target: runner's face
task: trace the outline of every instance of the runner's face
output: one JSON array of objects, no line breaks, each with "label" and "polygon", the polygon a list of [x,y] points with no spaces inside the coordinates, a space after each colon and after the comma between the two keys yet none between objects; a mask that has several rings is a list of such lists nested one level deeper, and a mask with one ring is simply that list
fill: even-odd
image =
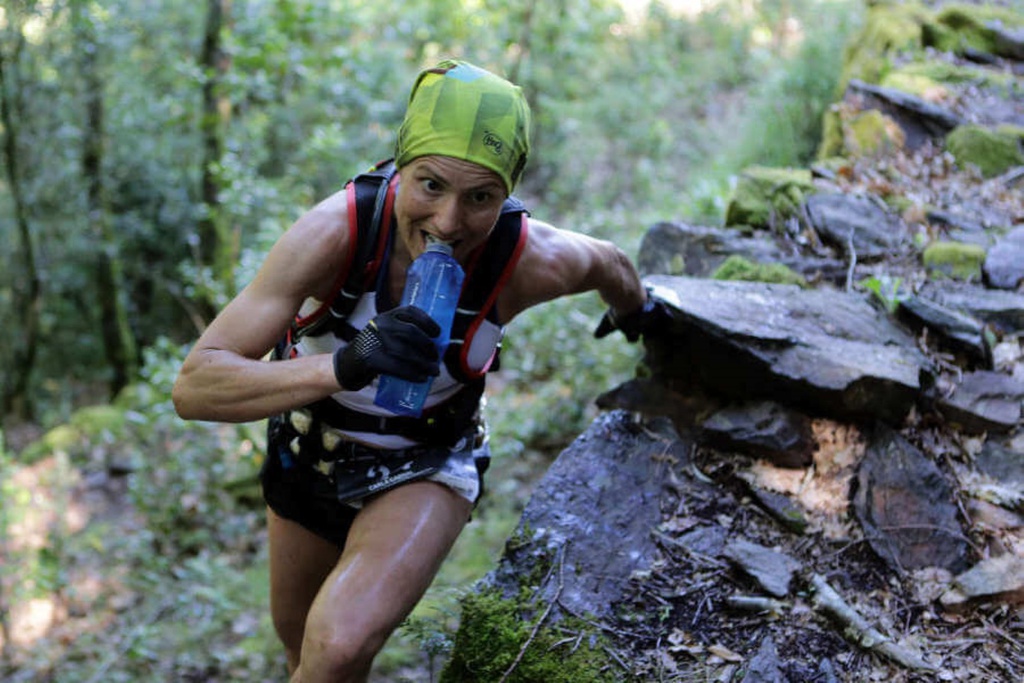
[{"label": "runner's face", "polygon": [[410,259],[415,258],[426,249],[428,235],[452,244],[455,257],[464,263],[472,251],[485,242],[499,217],[501,207],[506,196],[505,187],[500,177],[492,171],[474,163],[446,156],[424,156],[409,162],[401,171],[401,182],[394,209],[397,222],[400,247],[407,251]]}]

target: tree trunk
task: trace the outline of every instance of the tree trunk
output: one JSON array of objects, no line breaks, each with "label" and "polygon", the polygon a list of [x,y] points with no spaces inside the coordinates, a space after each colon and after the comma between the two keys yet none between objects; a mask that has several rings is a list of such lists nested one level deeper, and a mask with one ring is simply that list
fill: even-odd
[{"label": "tree trunk", "polygon": [[106,359],[112,371],[110,382],[111,396],[115,395],[137,376],[139,361],[137,346],[130,326],[126,302],[126,288],[108,207],[103,172],[104,143],[105,139],[103,85],[99,55],[100,47],[96,34],[95,20],[80,3],[75,3],[72,10],[76,40],[78,46],[80,78],[83,88],[83,103],[85,111],[85,122],[83,132],[82,171],[86,186],[86,210],[89,232],[96,240],[95,284],[99,304],[101,333]]},{"label": "tree trunk", "polygon": [[[5,132],[3,140],[5,171],[14,209],[15,224],[18,237],[18,256],[11,263],[18,266],[11,269],[12,310],[8,328],[17,332],[8,336],[11,350],[3,365],[5,372],[0,387],[0,419],[15,411],[27,418],[31,412],[28,390],[29,379],[35,365],[41,301],[41,281],[39,277],[18,161],[18,128],[12,112],[16,98],[17,78],[11,78],[8,72],[8,55],[0,44],[0,121]],[[7,29],[7,34],[12,37],[14,46],[10,56],[10,65],[16,66],[24,41],[19,25]]]},{"label": "tree trunk", "polygon": [[[198,225],[199,238],[198,261],[200,266],[208,268],[214,280],[225,288],[228,296],[234,295],[233,276],[239,248],[226,223],[221,207],[219,192],[220,181],[216,169],[222,158],[224,131],[230,116],[230,101],[220,93],[220,86],[227,72],[229,61],[222,48],[221,35],[230,7],[230,0],[207,0],[207,18],[202,52],[199,66],[204,75],[202,94],[203,108],[201,122],[203,145],[201,196],[204,206],[204,213]],[[205,309],[204,313],[211,316],[215,311],[215,301],[198,302]]]}]

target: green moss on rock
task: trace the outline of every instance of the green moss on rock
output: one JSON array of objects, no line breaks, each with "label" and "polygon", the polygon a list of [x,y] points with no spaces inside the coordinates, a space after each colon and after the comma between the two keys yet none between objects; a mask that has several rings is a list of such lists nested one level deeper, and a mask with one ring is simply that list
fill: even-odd
[{"label": "green moss on rock", "polygon": [[[534,626],[544,609],[525,609],[524,602],[503,598],[495,588],[468,595],[462,602],[462,617],[452,656],[441,675],[440,683],[491,683],[501,680],[522,652],[522,656],[506,680],[510,683],[610,683],[623,679],[616,676],[614,663],[606,653],[600,635],[582,638],[578,647],[574,647],[574,641],[564,642],[564,634],[546,626],[533,635]],[[568,623],[564,619],[560,624],[571,631],[592,630],[582,623]],[[531,620],[524,619],[524,614],[535,613]]]},{"label": "green moss on rock", "polygon": [[980,278],[982,265],[986,255],[986,250],[979,245],[948,241],[933,242],[923,251],[923,263],[931,274],[939,274],[956,279],[967,280],[976,280]]},{"label": "green moss on rock", "polygon": [[775,221],[796,215],[807,196],[815,191],[811,178],[811,171],[804,169],[774,168],[753,166],[746,169],[740,174],[735,190],[726,210],[725,222],[727,226],[747,225],[761,227],[772,225]]},{"label": "green moss on rock", "polygon": [[930,24],[925,33],[926,43],[941,50],[962,53],[968,48],[987,53],[1000,55],[1002,48],[989,24],[995,21],[1009,28],[1024,27],[1024,15],[1009,8],[985,5],[955,4],[943,7],[936,15],[934,23]]},{"label": "green moss on rock", "polygon": [[944,96],[946,92],[945,88],[938,82],[926,76],[902,71],[888,73],[881,81],[880,85],[923,98],[930,99],[936,96]]},{"label": "green moss on rock", "polygon": [[1024,153],[1021,149],[1021,139],[1011,133],[990,129],[972,124],[958,127],[946,137],[946,147],[961,167],[971,164],[977,166],[985,177],[992,177],[998,175],[1015,166],[1024,164]]},{"label": "green moss on rock", "polygon": [[939,85],[946,84],[950,85],[971,83],[991,87],[1006,87],[1014,82],[1014,77],[1008,73],[966,65],[962,65],[940,60],[934,60],[916,61],[903,65],[889,74],[882,84],[887,86],[889,79],[896,77],[922,78]]},{"label": "green moss on rock", "polygon": [[905,134],[896,122],[878,110],[872,109],[855,114],[843,127],[844,146],[851,155],[859,157],[868,157],[902,148],[905,142]]},{"label": "green moss on rock", "polygon": [[798,285],[802,287],[806,287],[806,280],[784,264],[776,263],[761,263],[751,261],[741,256],[735,254],[728,257],[715,271],[711,277],[717,280],[752,281],[761,282]]},{"label": "green moss on rock", "polygon": [[833,105],[823,114],[822,137],[816,156],[818,160],[824,160],[832,158],[841,157],[845,154],[843,139],[842,118],[839,105]]},{"label": "green moss on rock", "polygon": [[1024,144],[1024,126],[1021,126],[1009,124],[1003,124],[996,127],[996,133],[1010,137],[1015,138],[1023,144]]},{"label": "green moss on rock", "polygon": [[850,79],[858,79],[870,83],[878,83],[890,68],[890,60],[893,55],[903,52],[920,50],[923,43],[923,26],[933,19],[931,13],[919,3],[889,3],[879,2],[869,8],[863,29],[849,43],[845,53],[840,85],[843,90]]}]

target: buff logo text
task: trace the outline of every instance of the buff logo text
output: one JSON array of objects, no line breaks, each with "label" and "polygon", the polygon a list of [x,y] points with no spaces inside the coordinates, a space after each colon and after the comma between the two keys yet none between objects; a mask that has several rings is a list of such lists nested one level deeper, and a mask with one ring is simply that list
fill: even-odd
[{"label": "buff logo text", "polygon": [[483,139],[483,144],[491,149],[495,154],[500,155],[502,154],[503,144],[499,138],[490,132],[485,132]]}]

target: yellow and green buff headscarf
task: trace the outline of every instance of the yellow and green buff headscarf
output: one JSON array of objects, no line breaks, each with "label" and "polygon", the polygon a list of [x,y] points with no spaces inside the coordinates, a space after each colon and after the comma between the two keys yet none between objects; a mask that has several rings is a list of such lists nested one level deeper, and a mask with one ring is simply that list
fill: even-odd
[{"label": "yellow and green buff headscarf", "polygon": [[417,157],[429,155],[449,156],[478,164],[497,173],[504,181],[507,190],[510,194],[520,178],[529,153],[530,110],[521,89],[506,80],[478,67],[462,61],[446,60],[434,67],[421,72],[412,90],[406,114],[398,135],[395,157],[396,166],[400,168]]}]

